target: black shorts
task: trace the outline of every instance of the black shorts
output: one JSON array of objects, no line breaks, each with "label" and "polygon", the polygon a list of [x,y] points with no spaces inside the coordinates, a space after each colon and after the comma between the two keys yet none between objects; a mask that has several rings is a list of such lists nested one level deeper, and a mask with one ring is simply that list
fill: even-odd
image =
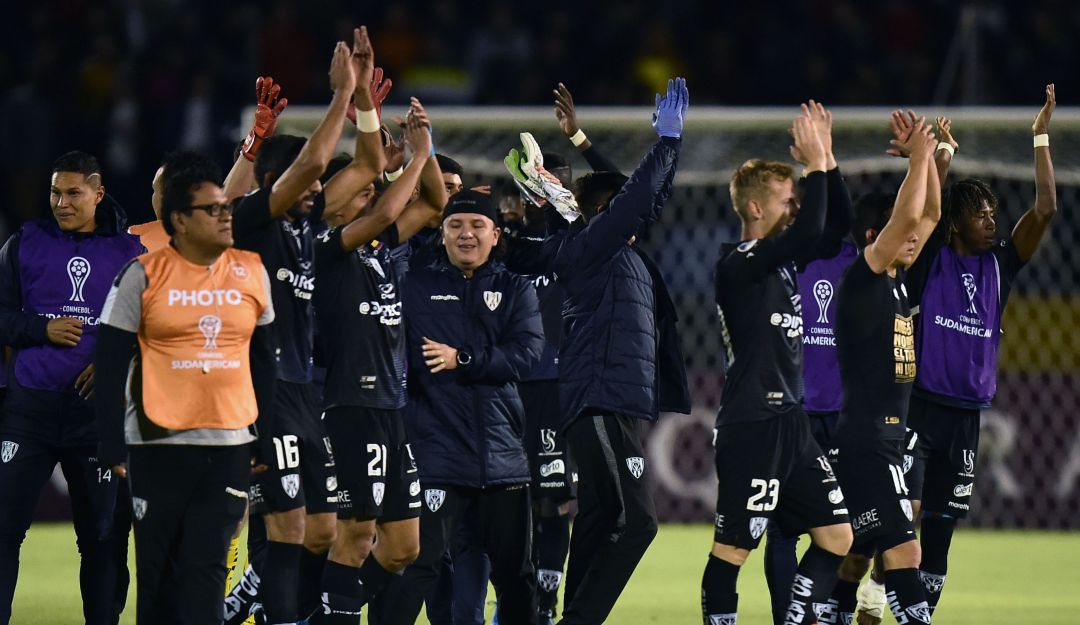
[{"label": "black shorts", "polygon": [[250,491],[252,512],[258,514],[284,512],[304,507],[309,514],[330,513],[336,511],[337,491],[334,457],[309,385],[279,381],[275,385],[275,398],[272,436],[274,455],[267,460],[269,469],[253,478]]},{"label": "black shorts", "polygon": [[573,499],[576,480],[576,470],[569,458],[567,438],[559,431],[560,411],[558,380],[546,380],[518,383],[518,391],[524,407],[526,424],[524,442],[532,476],[531,491],[533,499],[547,498],[561,503]]},{"label": "black shorts", "polygon": [[715,541],[747,550],[756,548],[771,518],[785,536],[796,536],[812,528],[848,522],[848,513],[841,490],[827,458],[811,435],[808,417],[797,407],[791,413],[766,420],[727,425],[717,428],[715,442],[715,463],[719,481],[716,514]]},{"label": "black shorts", "polygon": [[902,447],[903,441],[876,440],[856,444],[840,443],[835,464],[837,475],[846,495],[854,536],[853,552],[870,556],[876,551],[885,551],[915,538],[911,500],[903,471]]},{"label": "black shorts", "polygon": [[401,411],[346,406],[329,409],[325,415],[326,427],[335,448],[349,451],[338,455],[338,517],[344,519],[395,521],[419,517],[421,506],[421,487],[414,457],[406,435]]},{"label": "black shorts", "polygon": [[947,406],[913,395],[910,401],[908,427],[918,434],[915,448],[912,481],[917,481],[917,492],[921,498],[923,510],[947,515],[956,518],[965,518],[969,512],[975,481],[980,430],[980,410],[976,408],[961,408]]},{"label": "black shorts", "polygon": [[839,418],[839,412],[807,412],[811,433],[814,439],[822,450],[828,453],[832,445],[832,441],[837,429]]}]

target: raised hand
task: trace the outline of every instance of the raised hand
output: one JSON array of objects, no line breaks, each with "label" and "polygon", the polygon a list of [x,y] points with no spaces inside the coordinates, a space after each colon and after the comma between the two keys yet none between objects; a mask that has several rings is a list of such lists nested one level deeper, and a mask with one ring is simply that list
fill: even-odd
[{"label": "raised hand", "polygon": [[1050,120],[1053,112],[1056,107],[1056,99],[1055,84],[1051,83],[1046,86],[1046,102],[1036,116],[1032,126],[1032,130],[1034,135],[1044,134],[1048,133]]},{"label": "raised hand", "polygon": [[895,139],[890,140],[890,147],[885,153],[897,157],[908,158],[910,154],[910,148],[906,147],[916,127],[925,122],[925,117],[916,117],[915,113],[909,109],[907,113],[897,110],[892,113],[890,121],[890,128]]},{"label": "raised hand", "polygon": [[951,133],[951,121],[948,117],[938,116],[935,120],[937,134],[942,142],[949,144],[953,148],[954,152],[959,150],[959,145]]},{"label": "raised hand", "polygon": [[908,138],[900,147],[913,159],[921,159],[919,158],[931,159],[936,148],[937,140],[932,131],[931,125],[925,122],[925,118],[919,117]]},{"label": "raised hand", "polygon": [[819,138],[826,152],[827,157],[831,157],[833,153],[833,145],[832,130],[833,124],[832,113],[825,108],[822,104],[812,99],[807,103],[802,106],[804,113],[808,115],[814,123]]},{"label": "raised hand", "polygon": [[427,121],[426,114],[415,114],[411,108],[410,113],[405,117],[404,142],[411,152],[414,158],[426,159],[430,154],[432,147],[432,137],[430,131],[430,122]]},{"label": "raised hand", "polygon": [[355,91],[356,79],[355,69],[351,59],[351,51],[344,41],[338,41],[335,47],[334,53],[328,74],[332,91],[339,93],[351,94]]},{"label": "raised hand", "polygon": [[371,92],[369,86],[372,81],[374,73],[374,51],[365,25],[353,30],[353,42],[350,60],[356,77],[354,103],[362,107],[362,110],[372,110],[367,105],[374,106],[373,102],[368,102],[371,98]]},{"label": "raised hand", "polygon": [[257,78],[256,85],[256,100],[257,104],[254,124],[241,149],[241,154],[249,161],[254,161],[261,143],[276,132],[278,118],[288,104],[287,98],[279,98],[281,88],[280,84],[275,84],[271,76]]},{"label": "raised hand", "polygon": [[689,99],[685,79],[680,77],[669,79],[666,95],[656,94],[655,100],[656,110],[653,115],[652,125],[658,136],[680,138],[682,133],[686,113],[688,109]]},{"label": "raised hand", "polygon": [[375,67],[372,76],[369,86],[372,99],[377,113],[381,120],[381,110],[383,101],[385,100],[393,85],[393,81],[389,78],[384,78],[384,70],[380,67]]},{"label": "raised hand", "polygon": [[401,139],[395,139],[392,134],[387,131],[388,138],[384,142],[384,152],[386,159],[385,172],[390,173],[396,172],[403,167],[405,155],[404,134]]},{"label": "raised hand", "polygon": [[791,132],[795,144],[791,148],[793,156],[797,153],[802,156],[807,167],[811,171],[826,171],[828,162],[827,154],[814,121],[804,105],[804,113],[795,118]]},{"label": "raised hand", "polygon": [[576,113],[571,93],[561,81],[553,92],[555,97],[554,110],[560,129],[567,137],[571,137],[580,130],[576,118]]}]

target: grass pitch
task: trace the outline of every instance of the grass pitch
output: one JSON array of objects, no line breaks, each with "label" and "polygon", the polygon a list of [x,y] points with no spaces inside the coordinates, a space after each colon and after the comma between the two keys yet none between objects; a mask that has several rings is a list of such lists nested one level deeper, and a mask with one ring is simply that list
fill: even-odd
[{"label": "grass pitch", "polygon": [[[943,601],[933,620],[938,625],[1013,625],[1019,623],[1045,625],[1077,625],[1080,621],[1080,533],[965,530],[958,533],[953,542],[948,581]],[[700,623],[700,580],[711,539],[710,526],[664,525],[607,622],[620,625]],[[32,528],[22,549],[20,577],[11,622],[15,625],[65,625],[82,623],[78,578],[78,560],[71,526],[42,524]],[[740,578],[740,625],[770,625],[768,597],[763,575],[761,553],[753,553]],[[121,623],[134,624],[135,587],[133,583]],[[494,603],[488,602],[489,619]],[[893,623],[891,616],[884,623]]]}]

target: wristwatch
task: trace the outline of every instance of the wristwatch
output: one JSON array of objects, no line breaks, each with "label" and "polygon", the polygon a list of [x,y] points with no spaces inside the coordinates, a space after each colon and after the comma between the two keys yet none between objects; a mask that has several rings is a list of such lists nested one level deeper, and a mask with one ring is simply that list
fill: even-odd
[{"label": "wristwatch", "polygon": [[462,350],[458,350],[456,358],[458,366],[462,366],[462,367],[470,365],[473,359],[472,355],[468,351]]}]

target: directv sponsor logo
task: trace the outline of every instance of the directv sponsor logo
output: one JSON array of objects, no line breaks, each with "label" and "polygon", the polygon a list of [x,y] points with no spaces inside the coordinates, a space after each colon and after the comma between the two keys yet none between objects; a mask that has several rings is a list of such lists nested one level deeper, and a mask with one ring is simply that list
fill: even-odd
[{"label": "directv sponsor logo", "polygon": [[787,338],[796,338],[803,335],[803,321],[800,315],[793,315],[789,313],[779,313],[773,313],[770,317],[770,323],[785,330]]}]

